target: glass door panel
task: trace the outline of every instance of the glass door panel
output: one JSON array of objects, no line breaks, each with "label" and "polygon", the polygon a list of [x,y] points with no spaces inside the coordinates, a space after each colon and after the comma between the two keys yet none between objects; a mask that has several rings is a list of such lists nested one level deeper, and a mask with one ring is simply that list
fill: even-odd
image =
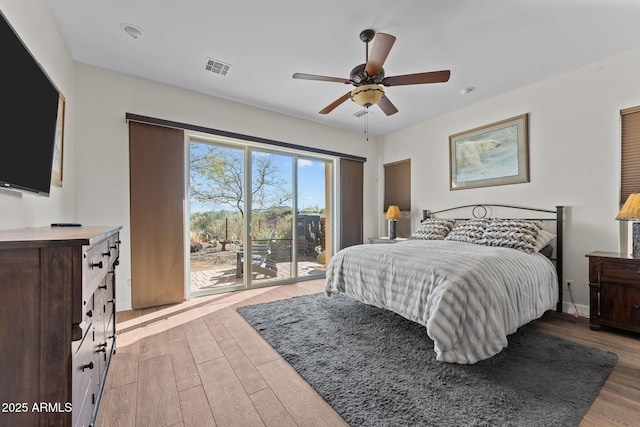
[{"label": "glass door panel", "polygon": [[297,253],[297,277],[302,278],[307,278],[324,275],[331,253],[331,163],[327,161],[300,157],[297,161],[297,206],[296,231]]},{"label": "glass door panel", "polygon": [[245,149],[203,142],[192,139],[189,144],[189,228],[190,244],[189,271],[190,295],[195,296],[243,288],[242,255],[244,204],[244,177],[245,173],[244,158]]},{"label": "glass door panel", "polygon": [[255,150],[251,150],[251,194],[250,241],[251,261],[250,268],[251,272],[250,287],[270,282],[285,280],[294,277],[293,266],[295,262],[293,255],[293,224],[294,216],[293,183],[294,156]]}]

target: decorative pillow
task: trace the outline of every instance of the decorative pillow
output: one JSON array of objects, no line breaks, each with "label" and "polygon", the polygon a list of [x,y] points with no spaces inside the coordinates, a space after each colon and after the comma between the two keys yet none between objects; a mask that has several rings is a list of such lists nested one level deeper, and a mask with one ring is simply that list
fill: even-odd
[{"label": "decorative pillow", "polygon": [[482,237],[486,228],[490,224],[491,220],[486,218],[474,218],[462,222],[456,225],[445,238],[445,240],[473,243],[477,243]]},{"label": "decorative pillow", "polygon": [[537,234],[542,228],[542,221],[518,220],[498,219],[494,219],[487,227],[482,237],[477,243],[482,245],[493,246],[506,247],[515,249],[530,253],[534,252]]},{"label": "decorative pillow", "polygon": [[543,248],[549,244],[556,236],[556,235],[549,232],[545,230],[539,230],[536,239],[534,250],[534,252],[539,252]]},{"label": "decorative pillow", "polygon": [[450,219],[438,218],[429,218],[422,221],[422,222],[416,231],[411,235],[412,239],[433,240],[443,240],[455,225],[455,221]]},{"label": "decorative pillow", "polygon": [[552,258],[553,251],[553,247],[550,245],[546,245],[541,249],[537,252],[543,255],[547,258],[551,260]]}]

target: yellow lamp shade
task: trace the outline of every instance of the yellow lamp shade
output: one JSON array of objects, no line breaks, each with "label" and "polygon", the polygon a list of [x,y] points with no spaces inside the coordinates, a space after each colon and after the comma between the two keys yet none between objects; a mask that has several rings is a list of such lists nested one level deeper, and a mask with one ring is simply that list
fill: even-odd
[{"label": "yellow lamp shade", "polygon": [[626,201],[618,214],[615,219],[618,220],[640,220],[640,193],[635,193],[629,195]]},{"label": "yellow lamp shade", "polygon": [[357,87],[351,91],[351,99],[356,103],[364,107],[369,107],[376,104],[380,100],[384,94],[383,88],[378,85],[374,84],[368,84]]},{"label": "yellow lamp shade", "polygon": [[395,205],[390,205],[385,215],[385,219],[390,220],[397,220],[402,218],[402,216],[400,212],[399,207]]}]

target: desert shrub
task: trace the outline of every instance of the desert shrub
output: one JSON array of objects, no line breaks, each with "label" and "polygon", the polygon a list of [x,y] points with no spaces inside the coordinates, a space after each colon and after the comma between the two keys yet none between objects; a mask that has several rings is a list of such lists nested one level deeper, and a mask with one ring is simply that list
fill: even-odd
[{"label": "desert shrub", "polygon": [[194,253],[199,251],[203,249],[203,247],[202,243],[195,241],[191,241],[190,244],[190,253]]}]

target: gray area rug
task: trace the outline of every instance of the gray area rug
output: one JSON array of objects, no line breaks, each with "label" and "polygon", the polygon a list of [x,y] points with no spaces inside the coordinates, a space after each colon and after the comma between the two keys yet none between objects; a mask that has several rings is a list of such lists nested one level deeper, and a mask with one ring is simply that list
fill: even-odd
[{"label": "gray area rug", "polygon": [[327,296],[321,293],[250,306],[236,309],[291,366],[352,426],[577,426],[593,402],[617,361],[617,355],[524,328],[509,337],[509,346],[496,356],[473,365],[456,365],[436,361],[432,343],[423,327],[391,312],[361,303],[341,295]]}]

